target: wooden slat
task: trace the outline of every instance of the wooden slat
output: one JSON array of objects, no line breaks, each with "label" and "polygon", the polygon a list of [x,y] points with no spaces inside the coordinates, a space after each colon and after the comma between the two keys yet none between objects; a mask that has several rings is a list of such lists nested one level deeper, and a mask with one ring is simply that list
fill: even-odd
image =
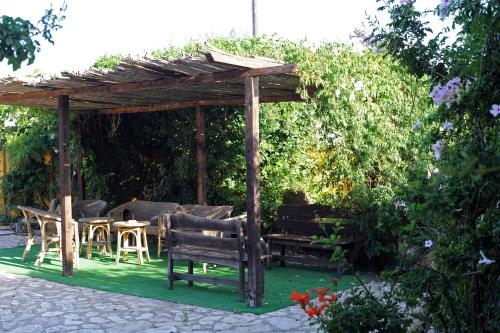
[{"label": "wooden slat", "polygon": [[172,274],[174,275],[174,280],[183,280],[199,282],[203,282],[208,284],[221,285],[228,285],[238,287],[239,285],[239,281],[237,280],[225,279],[199,275],[180,273],[176,272]]},{"label": "wooden slat", "polygon": [[228,64],[240,67],[247,68],[256,68],[263,67],[280,66],[284,64],[273,59],[260,57],[252,57],[254,58],[240,56],[229,54],[223,51],[212,48],[206,55],[208,61],[216,63]]},{"label": "wooden slat", "polygon": [[182,213],[176,213],[171,216],[171,228],[174,229],[186,230],[201,231],[205,230],[212,231],[216,231],[233,233],[237,233],[237,224],[234,223],[235,219],[228,219],[224,220],[216,219],[210,219]]},{"label": "wooden slat", "polygon": [[[183,102],[171,103],[156,105],[137,106],[116,108],[98,109],[96,114],[113,114],[132,113],[153,112],[157,112],[196,107],[197,106],[213,106],[236,105],[244,105],[244,98],[238,98],[234,99],[213,99]],[[301,97],[295,93],[291,95],[283,96],[265,96],[261,98],[261,103],[289,102],[296,101],[302,101]]]},{"label": "wooden slat", "polygon": [[197,246],[202,247],[213,249],[228,250],[232,250],[236,252],[238,249],[237,238],[227,238],[215,237],[204,235],[200,233],[189,232],[177,230],[171,230],[172,239],[175,246],[192,245],[196,244]]},{"label": "wooden slat", "polygon": [[315,217],[324,218],[349,218],[348,209],[330,207],[332,206],[314,204],[306,205],[285,204],[278,207],[277,212],[278,217],[284,217],[288,216],[297,219],[301,218],[308,219],[317,218]]},{"label": "wooden slat", "polygon": [[88,95],[100,93],[119,92],[134,91],[140,89],[153,88],[157,88],[169,86],[176,86],[210,82],[219,83],[227,80],[242,79],[254,76],[286,74],[297,74],[297,65],[284,65],[271,67],[250,69],[242,69],[223,72],[204,74],[179,78],[172,78],[153,80],[138,82],[127,82],[95,86],[56,89],[22,93],[12,93],[0,95],[0,104],[7,104],[14,102],[25,100],[54,97],[58,97],[64,95]]}]

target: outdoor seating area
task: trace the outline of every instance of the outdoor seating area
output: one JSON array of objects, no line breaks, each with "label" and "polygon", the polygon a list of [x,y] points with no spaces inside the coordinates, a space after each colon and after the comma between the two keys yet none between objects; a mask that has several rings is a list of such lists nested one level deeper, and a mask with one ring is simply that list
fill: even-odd
[{"label": "outdoor seating area", "polygon": [[500,78],[500,1],[417,0],[319,1],[160,1],[152,2],[102,1],[97,8],[84,1],[42,0],[28,6],[22,1],[6,0],[0,18],[0,314],[0,333],[93,332],[97,333],[158,332],[280,333],[347,332],[464,332],[495,333],[499,331],[500,221]]},{"label": "outdoor seating area", "polygon": [[[213,307],[225,309],[229,306],[245,311],[252,311],[242,302],[247,298],[248,268],[248,231],[246,214],[230,217],[233,208],[229,206],[181,205],[175,203],[151,202],[137,200],[120,205],[107,211],[103,209],[105,201],[87,200],[101,209],[81,211],[74,216],[81,216],[78,221],[73,220],[73,244],[77,269],[76,284],[104,290],[117,290],[122,293],[179,301],[187,297],[189,305],[205,304],[202,298],[219,290],[224,304]],[[61,264],[61,218],[58,214],[30,207],[18,206],[28,224],[28,238],[24,251],[14,249],[0,250],[0,266],[10,271],[67,283],[56,273]],[[272,291],[265,291],[270,295],[276,294],[276,284],[296,281],[300,287],[325,280],[338,272],[327,267],[313,268],[305,266],[277,266],[272,264],[273,259],[283,261],[283,257],[268,250],[274,246],[270,239],[278,239],[271,234],[260,241],[262,252],[260,265],[268,268],[265,279],[266,283],[273,286]],[[259,310],[265,312],[288,304],[288,293],[280,293],[275,302],[265,302],[272,305]],[[110,274],[124,280],[121,287],[100,280]],[[126,289],[127,280],[148,285],[147,290],[138,291],[134,288]],[[309,221],[303,223],[315,223],[313,216],[318,214],[318,206],[301,208],[307,210]],[[356,282],[348,275],[339,279],[348,287]],[[148,240],[152,246],[152,252],[158,246],[156,259],[151,258]],[[187,287],[191,296],[184,295],[178,299],[179,289],[185,292]],[[165,245],[157,241],[159,236],[165,237]],[[156,224],[148,235],[147,229],[152,223]],[[153,279],[157,289],[149,289]],[[78,209],[85,206],[78,203],[72,206]],[[314,280],[306,281],[306,276],[314,276]],[[173,283],[182,279],[186,283]],[[278,283],[277,279],[285,279]]]}]

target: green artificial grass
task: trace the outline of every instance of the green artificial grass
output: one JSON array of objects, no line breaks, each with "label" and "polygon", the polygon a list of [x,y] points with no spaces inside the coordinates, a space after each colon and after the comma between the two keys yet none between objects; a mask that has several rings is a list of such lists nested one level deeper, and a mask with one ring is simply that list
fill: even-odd
[{"label": "green artificial grass", "polygon": [[[194,282],[194,287],[188,287],[186,281],[175,281],[173,290],[167,290],[167,266],[165,258],[157,259],[152,257],[151,263],[145,262],[145,266],[138,266],[136,255],[130,254],[127,262],[121,261],[118,265],[109,256],[101,255],[94,251],[91,261],[80,257],[80,270],[75,269],[74,277],[63,277],[61,271],[61,261],[55,253],[48,253],[40,270],[35,269],[34,264],[36,255],[39,251],[39,246],[34,246],[31,250],[29,257],[22,263],[21,258],[24,247],[0,249],[0,270],[6,272],[34,277],[69,285],[85,287],[94,289],[167,301],[235,312],[247,312],[260,314],[276,310],[291,305],[290,293],[295,289],[301,292],[326,285],[331,285],[329,279],[334,276],[338,281],[337,291],[349,288],[356,284],[356,279],[351,275],[337,275],[332,272],[315,268],[294,266],[281,267],[277,264],[273,266],[271,270],[265,270],[265,293],[262,307],[252,308],[248,306],[248,302],[240,303],[238,289],[230,286],[217,286]],[[207,274],[220,277],[237,279],[238,275],[237,270],[220,266],[214,267],[209,265]],[[174,269],[179,272],[188,272],[186,263],[179,262]],[[195,265],[195,273],[202,274],[201,264]]]}]

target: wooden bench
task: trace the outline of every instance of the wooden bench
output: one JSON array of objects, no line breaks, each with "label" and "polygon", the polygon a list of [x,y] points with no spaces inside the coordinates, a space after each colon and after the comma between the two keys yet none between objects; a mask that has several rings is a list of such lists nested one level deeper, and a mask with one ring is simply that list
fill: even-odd
[{"label": "wooden bench", "polygon": [[[304,264],[318,265],[338,268],[339,266],[329,260],[317,258],[306,258],[293,254],[287,253],[287,248],[298,248],[314,250],[328,250],[333,251],[333,248],[325,248],[325,245],[313,243],[313,236],[321,237],[322,236],[327,238],[336,231],[340,235],[340,239],[335,245],[340,247],[347,252],[347,257],[352,262],[356,247],[361,239],[361,235],[357,227],[352,221],[346,209],[334,208],[329,206],[312,204],[304,205],[287,204],[279,207],[277,211],[278,218],[277,222],[273,225],[272,233],[263,236],[267,243],[268,250],[271,254],[274,247],[278,246],[280,250],[280,255],[272,255],[272,260],[280,261],[281,266],[284,266],[286,261]],[[340,231],[335,222],[339,220],[342,222]]]},{"label": "wooden bench", "polygon": [[[243,302],[245,297],[245,259],[243,230],[242,226],[244,215],[226,219],[211,219],[180,213],[173,214],[161,214],[161,222],[166,224],[166,235],[168,250],[168,289],[173,289],[175,280],[188,280],[188,286],[192,286],[194,281],[212,284],[219,284],[235,286],[239,288],[240,301]],[[215,264],[234,268],[239,270],[239,280],[226,279],[194,274],[192,265],[195,262]],[[188,260],[188,273],[174,272],[174,260]],[[221,232],[236,235],[236,238],[224,238],[203,234],[203,231]]]}]

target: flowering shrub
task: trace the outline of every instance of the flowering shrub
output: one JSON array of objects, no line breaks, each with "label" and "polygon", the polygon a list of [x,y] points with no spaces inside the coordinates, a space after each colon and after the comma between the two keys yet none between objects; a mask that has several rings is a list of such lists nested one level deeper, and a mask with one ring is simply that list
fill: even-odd
[{"label": "flowering shrub", "polygon": [[[398,282],[398,287],[392,297],[414,309],[413,316],[421,325],[420,330],[435,332],[497,332],[500,325],[498,306],[500,295],[498,286],[500,246],[500,123],[498,118],[500,95],[498,80],[500,74],[499,1],[435,0],[435,10],[416,10],[416,2],[405,2],[386,0],[380,9],[390,15],[389,25],[382,27],[372,20],[374,43],[389,54],[398,57],[412,72],[434,83],[430,96],[438,110],[413,126],[414,133],[420,136],[420,148],[433,155],[434,160],[415,163],[408,171],[414,178],[407,186],[401,186],[399,197],[406,202],[407,210],[383,218],[379,223],[396,223],[393,219],[399,217],[400,230],[405,241],[401,246],[401,255],[398,266],[386,272],[385,276]],[[442,33],[433,33],[429,23],[432,14],[438,16],[446,27]]]},{"label": "flowering shrub", "polygon": [[[301,293],[294,290],[291,296],[293,302],[299,303],[313,324],[318,324],[320,332],[340,332],[361,333],[376,332],[401,333],[406,332],[411,321],[398,311],[398,305],[394,298],[388,296],[391,292],[391,288],[380,298],[375,297],[370,290],[364,286],[353,288],[348,296],[340,302],[337,302],[337,294],[331,293],[329,287],[324,287],[311,290],[317,295],[316,299],[310,300],[311,292]],[[336,286],[336,281],[332,279],[334,286]]]},{"label": "flowering shrub", "polygon": [[310,319],[315,318],[321,318],[325,310],[337,302],[337,297],[335,293],[329,293],[329,288],[325,286],[321,288],[316,289],[312,289],[312,292],[316,293],[318,297],[315,302],[310,302],[310,297],[311,293],[307,292],[303,294],[295,290],[293,291],[291,296],[292,302],[298,302],[304,310],[309,316]]}]

